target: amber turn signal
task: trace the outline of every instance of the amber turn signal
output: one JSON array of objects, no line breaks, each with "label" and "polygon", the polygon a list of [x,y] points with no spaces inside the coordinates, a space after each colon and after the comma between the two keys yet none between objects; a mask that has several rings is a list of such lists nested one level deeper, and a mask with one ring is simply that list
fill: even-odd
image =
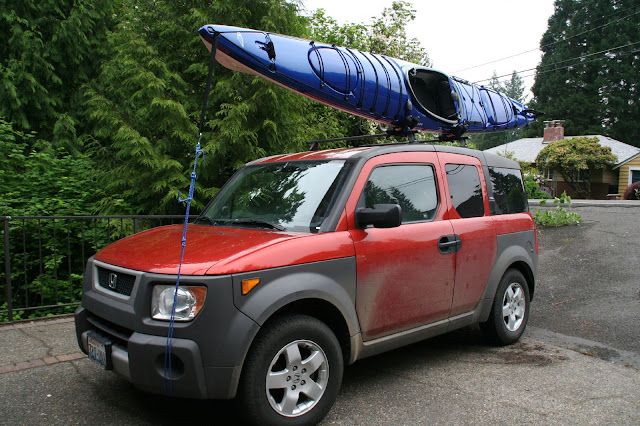
[{"label": "amber turn signal", "polygon": [[244,280],[242,282],[242,294],[245,295],[249,293],[256,285],[260,283],[260,279],[258,278],[254,278],[256,279],[252,279]]}]

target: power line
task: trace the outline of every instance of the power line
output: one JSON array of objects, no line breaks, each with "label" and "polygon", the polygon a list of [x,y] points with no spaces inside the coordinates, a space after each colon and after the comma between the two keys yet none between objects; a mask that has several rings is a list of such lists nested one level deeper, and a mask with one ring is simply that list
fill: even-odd
[{"label": "power line", "polygon": [[[613,48],[609,49],[605,49],[598,52],[591,53],[572,58],[559,61],[542,66],[540,66],[520,71],[516,71],[517,74],[541,69],[549,67],[563,63],[572,61],[576,60],[580,61],[573,64],[567,65],[567,67],[569,66],[587,63],[581,60],[596,55],[605,53],[609,53],[619,49],[632,46],[640,43],[640,41],[638,42],[630,43]],[[512,76],[513,73],[503,75],[499,76],[495,76],[496,79]],[[485,81],[491,80],[495,77],[484,79],[473,82],[473,83],[477,83]],[[555,69],[560,69],[566,67],[564,66]]]},{"label": "power line", "polygon": [[[640,13],[640,9],[632,14],[624,16],[614,21],[611,21],[594,28],[583,31],[570,37],[552,42],[536,48],[506,57],[474,66],[459,70],[453,72],[454,74],[460,72],[469,70],[481,67],[487,65],[499,62],[519,56],[539,50],[541,50],[546,47],[549,47],[561,42],[567,41],[571,39],[596,30],[612,24],[616,23],[620,21],[631,17]],[[601,18],[602,19],[608,18],[621,12],[619,11],[605,17]],[[480,80],[481,81],[489,80],[490,79]]]},{"label": "power line", "polygon": [[[613,59],[605,57],[600,57],[596,58],[586,61],[582,61],[566,65],[561,66],[551,69],[539,71],[526,75],[518,75],[522,78],[526,78],[557,71],[559,70],[566,69],[576,66],[598,61],[606,59]],[[622,52],[618,53],[616,57],[621,56],[637,53],[639,51],[633,50],[628,52]]]}]

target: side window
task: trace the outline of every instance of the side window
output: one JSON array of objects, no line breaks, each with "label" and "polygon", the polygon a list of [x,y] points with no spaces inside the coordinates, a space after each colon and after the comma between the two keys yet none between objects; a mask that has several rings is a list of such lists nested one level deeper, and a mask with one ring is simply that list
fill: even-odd
[{"label": "side window", "polygon": [[485,215],[481,185],[477,168],[473,165],[447,164],[446,167],[447,179],[453,206],[462,218],[480,217]]},{"label": "side window", "polygon": [[489,170],[493,191],[493,195],[498,209],[497,214],[519,213],[528,211],[528,206],[527,199],[523,184],[520,170],[504,168],[490,167]]},{"label": "side window", "polygon": [[402,223],[431,220],[435,217],[438,206],[438,197],[435,179],[434,168],[430,165],[388,165],[378,167],[373,170],[367,182],[363,193],[364,205],[370,208],[377,204],[400,204],[402,211]]}]

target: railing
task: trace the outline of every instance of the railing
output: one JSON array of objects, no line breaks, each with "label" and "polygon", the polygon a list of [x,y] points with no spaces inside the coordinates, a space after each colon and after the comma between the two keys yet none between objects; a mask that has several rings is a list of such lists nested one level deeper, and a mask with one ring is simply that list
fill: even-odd
[{"label": "railing", "polygon": [[122,216],[39,216],[19,217],[0,216],[3,223],[0,258],[4,258],[4,267],[0,273],[0,286],[5,283],[5,291],[0,294],[0,323],[18,320],[69,313],[80,303],[82,292],[84,270],[87,259],[103,247],[116,240],[157,226],[184,222],[184,216],[176,215],[124,215]]}]

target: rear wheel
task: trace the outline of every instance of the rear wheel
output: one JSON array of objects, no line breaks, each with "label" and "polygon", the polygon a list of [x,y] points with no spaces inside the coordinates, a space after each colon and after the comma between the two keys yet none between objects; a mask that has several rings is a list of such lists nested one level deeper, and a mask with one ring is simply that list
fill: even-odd
[{"label": "rear wheel", "polygon": [[280,319],[269,325],[257,338],[248,356],[242,375],[239,392],[239,402],[249,421],[255,424],[268,425],[304,425],[317,423],[327,414],[334,402],[342,380],[343,362],[340,345],[332,331],[322,322],[314,318],[306,316],[294,316]]},{"label": "rear wheel", "polygon": [[514,343],[519,340],[525,329],[528,320],[530,299],[527,282],[522,273],[514,269],[509,269],[502,278],[499,284],[493,303],[492,309],[487,322],[482,324],[484,332],[493,343],[500,345],[505,345]]}]

